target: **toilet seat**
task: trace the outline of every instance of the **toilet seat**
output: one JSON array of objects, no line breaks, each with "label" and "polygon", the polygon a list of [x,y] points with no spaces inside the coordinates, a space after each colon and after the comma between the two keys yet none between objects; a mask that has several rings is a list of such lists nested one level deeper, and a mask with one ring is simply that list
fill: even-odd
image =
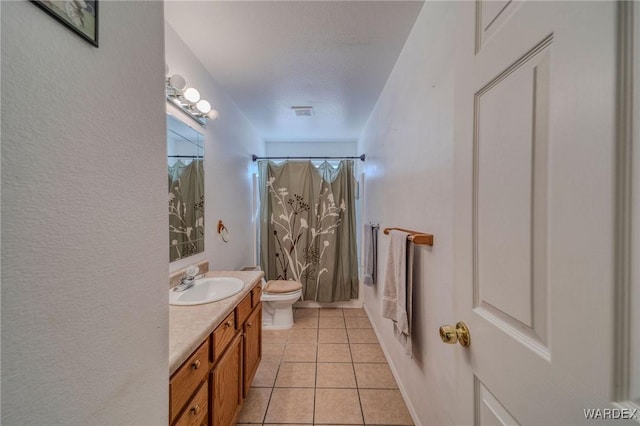
[{"label": "toilet seat", "polygon": [[263,290],[263,294],[274,296],[279,296],[277,295],[285,296],[292,295],[297,293],[301,291],[302,290],[297,290],[285,293],[283,292],[274,293],[266,291]]},{"label": "toilet seat", "polygon": [[302,290],[300,289],[295,291],[286,293],[271,293],[263,291],[261,298],[262,301],[270,301],[285,300],[294,299],[297,301],[302,295]]},{"label": "toilet seat", "polygon": [[302,289],[302,285],[300,282],[289,280],[269,280],[263,288],[263,293],[275,295],[280,294],[285,295],[289,294],[290,295],[296,293]]}]

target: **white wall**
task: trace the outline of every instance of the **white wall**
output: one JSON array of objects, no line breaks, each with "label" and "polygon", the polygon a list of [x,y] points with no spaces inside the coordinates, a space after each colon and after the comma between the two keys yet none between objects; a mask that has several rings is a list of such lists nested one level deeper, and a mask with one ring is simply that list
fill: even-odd
[{"label": "white wall", "polygon": [[[167,103],[167,110],[175,116],[204,134],[205,156],[204,162],[205,172],[205,252],[171,263],[170,268],[173,271],[203,260],[209,260],[211,270],[234,270],[243,266],[255,264],[254,245],[254,227],[252,221],[252,198],[253,188],[252,175],[256,170],[251,158],[251,154],[264,155],[264,143],[251,124],[169,24],[165,22],[165,37],[166,61],[170,68],[170,74],[177,73],[185,78],[188,85],[196,88],[200,93],[202,98],[208,100],[220,114],[219,120],[209,122],[203,128],[173,105]],[[222,220],[230,233],[229,243],[224,243],[217,232],[217,220]],[[164,244],[168,253],[168,227]]]},{"label": "white wall", "polygon": [[1,2],[2,103],[1,108],[2,152],[2,366],[2,425],[52,424],[124,424],[151,425],[168,424],[168,385],[167,225],[166,150],[163,81],[164,56],[162,3],[152,2],[100,2],[100,47],[96,49],[29,2]]},{"label": "white wall", "polygon": [[[453,347],[441,343],[438,332],[439,325],[455,323],[453,308],[452,190],[453,186],[453,101],[454,94],[453,53],[454,3],[440,2],[426,2],[359,141],[358,151],[368,154],[362,169],[365,174],[365,198],[363,212],[363,220],[379,223],[381,227],[400,227],[434,234],[434,247],[415,246],[414,316],[413,331],[414,359],[407,357],[393,335],[391,321],[381,317],[382,283],[375,287],[365,286],[365,307],[371,318],[417,424],[453,424],[452,411],[455,407],[455,371]],[[379,232],[379,284],[383,281],[387,260],[388,237]]]},{"label": "white wall", "polygon": [[357,156],[357,141],[342,141],[292,142],[266,141],[266,155],[271,156]]}]

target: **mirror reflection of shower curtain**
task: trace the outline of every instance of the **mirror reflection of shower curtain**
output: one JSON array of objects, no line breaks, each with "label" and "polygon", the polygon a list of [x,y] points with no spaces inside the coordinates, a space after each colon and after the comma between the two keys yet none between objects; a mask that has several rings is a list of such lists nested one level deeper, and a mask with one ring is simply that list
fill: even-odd
[{"label": "mirror reflection of shower curtain", "polygon": [[169,194],[170,262],[204,251],[204,179],[203,160],[193,160],[188,166],[179,161],[168,168],[169,186]]},{"label": "mirror reflection of shower curtain", "polygon": [[264,161],[260,162],[260,261],[266,279],[292,279],[303,283],[303,299],[321,302],[347,301],[358,297],[358,283],[356,243],[354,166],[353,161],[344,160],[334,169],[327,161],[316,168],[312,162],[288,161],[280,164]]}]

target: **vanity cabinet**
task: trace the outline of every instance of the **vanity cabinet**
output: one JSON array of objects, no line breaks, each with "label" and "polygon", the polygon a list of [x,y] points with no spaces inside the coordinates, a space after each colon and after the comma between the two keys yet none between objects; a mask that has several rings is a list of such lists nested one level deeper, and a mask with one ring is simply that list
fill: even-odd
[{"label": "vanity cabinet", "polygon": [[230,313],[216,329],[213,333],[213,362],[216,363],[220,358],[227,348],[228,345],[236,334],[238,329],[236,325],[235,316],[235,310]]},{"label": "vanity cabinet", "polygon": [[171,377],[170,382],[169,425],[174,426],[198,426],[202,425],[215,426],[228,426],[234,424],[260,362],[262,347],[262,305],[260,301],[261,288],[258,282],[221,322]]},{"label": "vanity cabinet", "polygon": [[180,419],[176,420],[179,414],[185,409],[185,415],[191,410],[198,413],[194,413],[198,418],[202,416],[203,411],[206,419],[207,403],[206,397],[203,404],[192,404],[190,399],[195,399],[201,391],[201,387],[208,388],[202,385],[206,380],[211,367],[210,358],[210,343],[208,337],[174,374],[170,381],[170,421],[176,424],[184,424],[184,418],[190,417],[182,415]]},{"label": "vanity cabinet", "polygon": [[218,361],[211,374],[211,380],[210,398],[212,409],[212,424],[215,426],[228,426],[233,424],[239,409],[242,403],[242,389],[243,385],[242,380],[242,335],[238,334],[233,340],[224,354]]},{"label": "vanity cabinet", "polygon": [[262,308],[261,303],[252,313],[248,318],[244,324],[244,340],[243,363],[244,367],[243,376],[243,397],[246,397],[258,367],[261,359],[262,339]]},{"label": "vanity cabinet", "polygon": [[175,424],[175,426],[199,426],[207,424],[208,416],[208,394],[209,382],[205,381],[201,386],[187,407],[187,408],[178,419]]}]

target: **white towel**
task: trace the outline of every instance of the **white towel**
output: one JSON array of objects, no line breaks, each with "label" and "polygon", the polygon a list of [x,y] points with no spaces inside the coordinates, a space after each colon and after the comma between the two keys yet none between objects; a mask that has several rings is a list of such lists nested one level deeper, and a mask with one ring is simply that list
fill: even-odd
[{"label": "white towel", "polygon": [[413,244],[407,241],[408,233],[391,229],[389,249],[383,294],[382,316],[393,321],[396,336],[404,348],[407,355],[412,356],[411,333],[412,280],[413,260]]},{"label": "white towel", "polygon": [[363,283],[371,285],[376,284],[377,278],[377,231],[378,227],[371,224],[364,224],[364,248],[363,252],[364,260],[363,267],[364,265],[364,272]]}]

